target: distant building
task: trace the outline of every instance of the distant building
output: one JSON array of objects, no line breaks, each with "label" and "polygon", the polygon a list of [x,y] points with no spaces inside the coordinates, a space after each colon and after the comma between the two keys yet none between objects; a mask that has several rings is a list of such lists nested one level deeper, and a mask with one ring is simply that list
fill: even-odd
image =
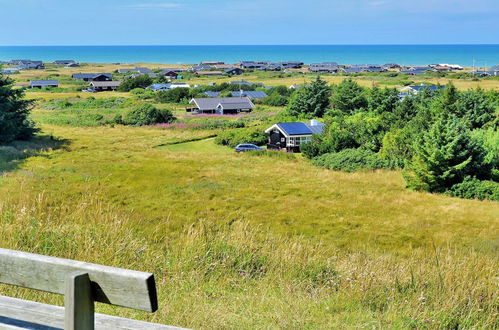
[{"label": "distant building", "polygon": [[408,86],[401,88],[401,92],[403,93],[415,95],[419,93],[421,91],[425,89],[432,91],[437,91],[443,89],[445,89],[445,86],[428,85],[422,84],[420,85]]},{"label": "distant building", "polygon": [[223,65],[226,63],[222,61],[203,61],[199,64],[202,65],[207,65],[211,66],[216,65]]},{"label": "distant building", "polygon": [[80,64],[76,63],[70,63],[66,65],[65,64],[65,68],[69,68],[80,67]]},{"label": "distant building", "polygon": [[111,81],[112,79],[112,74],[108,73],[77,73],[72,75],[73,80],[74,79],[86,81]]},{"label": "distant building", "polygon": [[203,93],[205,95],[211,98],[215,98],[219,96],[221,93],[222,92],[212,91],[207,91]]},{"label": "distant building", "polygon": [[29,88],[34,88],[43,89],[49,87],[53,87],[55,88],[59,86],[59,82],[56,80],[31,80],[29,86],[31,87]]},{"label": "distant building", "polygon": [[199,76],[215,76],[221,75],[225,74],[221,71],[196,71],[195,74]]},{"label": "distant building", "polygon": [[226,74],[233,75],[240,75],[245,72],[244,71],[243,69],[234,67],[232,67],[224,70],[225,75]]},{"label": "distant building", "polygon": [[250,82],[242,80],[240,81],[233,81],[229,82],[229,84],[234,85],[238,85],[253,86],[254,84]]},{"label": "distant building", "polygon": [[316,120],[312,120],[307,123],[296,122],[288,123],[279,123],[272,126],[264,132],[269,136],[267,148],[277,150],[284,150],[290,152],[300,152],[300,147],[303,143],[310,142],[314,134],[322,134],[325,125]]},{"label": "distant building", "polygon": [[265,92],[261,91],[234,91],[230,93],[232,97],[248,97],[251,99],[262,99],[268,97],[268,96]]},{"label": "distant building", "polygon": [[146,88],[154,91],[166,91],[171,89],[180,88],[190,88],[190,85],[186,83],[156,83],[152,85]]},{"label": "distant building", "polygon": [[57,60],[53,62],[53,64],[60,65],[66,65],[76,63],[74,60]]},{"label": "distant building", "polygon": [[194,98],[188,103],[193,106],[185,110],[189,112],[193,112],[201,114],[205,113],[212,114],[237,114],[243,112],[250,112],[254,109],[254,105],[248,97],[228,97],[224,98]]},{"label": "distant building", "polygon": [[93,81],[89,84],[94,90],[98,92],[103,91],[114,91],[121,85],[121,81]]},{"label": "distant building", "polygon": [[136,67],[132,69],[128,68],[129,69],[118,69],[118,73],[128,73],[133,72],[131,73],[146,74],[151,74],[154,72],[148,68],[144,67]]},{"label": "distant building", "polygon": [[4,68],[3,70],[2,68],[2,73],[5,74],[15,74],[19,73],[19,69],[17,68]]}]

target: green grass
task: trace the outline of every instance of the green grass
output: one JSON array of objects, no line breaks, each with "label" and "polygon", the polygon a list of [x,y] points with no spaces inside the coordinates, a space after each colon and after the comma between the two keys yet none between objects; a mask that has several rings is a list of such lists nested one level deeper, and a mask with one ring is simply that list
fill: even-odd
[{"label": "green grass", "polygon": [[[64,148],[48,150],[26,159],[5,173],[0,183],[0,246],[27,251],[152,272],[157,279],[160,309],[155,315],[98,305],[97,311],[193,328],[472,328],[493,328],[497,326],[498,203],[459,199],[405,190],[400,172],[378,171],[347,174],[318,168],[301,158],[290,159],[234,153],[231,149],[215,145],[209,137],[214,131],[123,127],[66,127],[43,124],[43,133],[67,139],[71,143]],[[61,304],[62,297],[1,286],[2,294]]]}]

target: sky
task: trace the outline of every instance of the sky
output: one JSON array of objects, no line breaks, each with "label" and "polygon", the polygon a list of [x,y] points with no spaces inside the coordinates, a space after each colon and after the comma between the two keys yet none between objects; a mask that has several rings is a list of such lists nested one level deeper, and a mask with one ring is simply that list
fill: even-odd
[{"label": "sky", "polygon": [[228,45],[331,44],[499,44],[499,0],[299,0],[84,0],[0,0],[0,45]]}]

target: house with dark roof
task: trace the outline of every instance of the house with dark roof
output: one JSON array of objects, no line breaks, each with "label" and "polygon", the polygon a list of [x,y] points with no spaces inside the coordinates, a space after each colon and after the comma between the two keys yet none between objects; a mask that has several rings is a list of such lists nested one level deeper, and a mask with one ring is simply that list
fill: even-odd
[{"label": "house with dark roof", "polygon": [[427,85],[426,86],[423,82],[421,85],[408,86],[401,88],[401,92],[398,97],[402,99],[408,96],[415,95],[424,90],[435,91],[445,89],[445,86]]},{"label": "house with dark roof", "polygon": [[304,64],[303,62],[299,61],[287,61],[285,62],[280,62],[279,64],[282,68],[287,69],[300,69]]},{"label": "house with dark roof", "polygon": [[170,70],[168,71],[164,70],[160,72],[160,74],[171,79],[177,79],[179,75],[177,72]]},{"label": "house with dark roof", "polygon": [[237,114],[243,112],[250,112],[254,109],[254,105],[248,97],[228,97],[224,98],[194,98],[188,103],[192,106],[186,109],[187,112],[192,112],[200,114]]},{"label": "house with dark roof", "polygon": [[243,81],[233,81],[229,82],[229,84],[234,85],[238,85],[253,86],[254,84],[250,82],[242,80]]},{"label": "house with dark roof", "polygon": [[111,81],[112,79],[112,74],[108,73],[77,73],[72,75],[73,80],[74,79],[86,81]]},{"label": "house with dark roof", "polygon": [[58,65],[69,65],[67,64],[77,63],[73,60],[56,60],[52,63]]},{"label": "house with dark roof", "polygon": [[185,83],[154,83],[146,88],[155,91],[166,91],[171,89],[180,88],[191,88],[189,84]]},{"label": "house with dark roof", "polygon": [[92,81],[90,84],[91,88],[98,92],[103,91],[114,91],[121,85],[121,81]]},{"label": "house with dark roof", "polygon": [[265,130],[265,132],[268,136],[268,142],[267,149],[280,150],[284,150],[288,152],[300,152],[300,145],[304,143],[310,142],[314,134],[322,135],[325,124],[321,123],[316,120],[312,120],[307,123],[298,122],[284,123],[278,123]]},{"label": "house with dark roof", "polygon": [[259,62],[253,61],[243,61],[240,63],[240,67],[244,69],[251,69],[262,70],[270,64],[272,64],[266,61],[257,61]]},{"label": "house with dark roof", "polygon": [[338,66],[334,66],[326,65],[323,66],[316,65],[312,66],[309,66],[309,72],[316,73],[337,73],[339,70]]},{"label": "house with dark roof", "polygon": [[132,69],[128,68],[129,69],[118,69],[118,73],[128,73],[133,72],[131,73],[146,74],[153,74],[153,71],[148,68],[144,67],[136,67]]},{"label": "house with dark roof", "polygon": [[268,97],[268,96],[265,92],[261,91],[232,91],[231,93],[232,97],[248,97],[251,99],[262,99]]},{"label": "house with dark roof", "polygon": [[231,67],[224,70],[225,75],[226,74],[233,75],[239,75],[245,72],[244,71],[244,70],[240,68],[235,67]]},{"label": "house with dark roof", "polygon": [[19,73],[19,69],[17,68],[3,68],[1,72],[4,74],[15,74]]},{"label": "house with dark roof", "polygon": [[199,76],[215,76],[221,75],[225,74],[221,71],[196,71],[195,74]]},{"label": "house with dark roof", "polygon": [[43,89],[49,87],[54,87],[54,88],[59,86],[59,84],[58,80],[31,80],[29,86],[31,87],[29,88],[34,88]]},{"label": "house with dark roof", "polygon": [[213,66],[204,64],[200,65],[198,65],[192,66],[190,70],[189,71],[197,72],[199,71],[203,71],[212,70],[213,68]]},{"label": "house with dark roof", "polygon": [[80,64],[78,63],[70,63],[64,66],[65,68],[69,68],[80,67]]},{"label": "house with dark roof", "polygon": [[218,97],[221,93],[222,92],[212,91],[207,91],[203,93],[205,95],[211,98],[213,98]]}]

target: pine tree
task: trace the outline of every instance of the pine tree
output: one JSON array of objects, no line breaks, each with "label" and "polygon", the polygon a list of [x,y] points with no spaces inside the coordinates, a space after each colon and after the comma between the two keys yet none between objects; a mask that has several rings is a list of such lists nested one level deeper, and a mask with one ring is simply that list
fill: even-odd
[{"label": "pine tree", "polygon": [[414,156],[408,172],[405,175],[409,187],[416,190],[423,190],[431,192],[443,192],[455,184],[462,182],[466,176],[474,176],[478,178],[485,178],[490,175],[490,169],[484,160],[485,153],[483,149],[476,141],[471,138],[470,132],[462,121],[453,115],[444,116],[433,124],[429,131],[424,132],[416,141],[414,145]]},{"label": "pine tree", "polygon": [[299,89],[292,95],[287,110],[290,115],[307,118],[323,117],[330,104],[331,90],[327,83],[318,76],[316,80],[309,86],[306,86]]},{"label": "pine tree", "polygon": [[13,80],[0,74],[0,143],[13,141],[19,139],[29,139],[37,130],[32,122],[29,118],[29,114],[34,101],[24,99],[24,90],[13,88]]},{"label": "pine tree", "polygon": [[333,109],[339,110],[345,114],[350,114],[354,112],[359,109],[366,108],[368,104],[364,91],[364,89],[351,79],[345,79],[337,86],[333,90],[333,94],[331,100],[331,102]]}]

